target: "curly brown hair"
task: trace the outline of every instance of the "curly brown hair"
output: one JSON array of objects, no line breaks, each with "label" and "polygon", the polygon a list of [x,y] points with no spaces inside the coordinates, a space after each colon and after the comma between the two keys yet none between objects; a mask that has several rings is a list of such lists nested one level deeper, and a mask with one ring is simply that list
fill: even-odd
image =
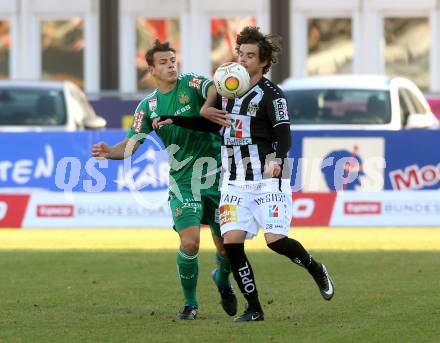
[{"label": "curly brown hair", "polygon": [[169,42],[163,42],[163,43],[158,39],[157,38],[154,42],[153,46],[147,51],[145,55],[145,59],[148,65],[150,66],[154,66],[154,54],[157,52],[165,52],[170,51],[174,53],[176,53],[175,49],[171,47]]},{"label": "curly brown hair", "polygon": [[237,35],[236,44],[236,51],[238,54],[241,44],[254,44],[258,45],[259,49],[259,57],[260,61],[268,61],[267,65],[263,69],[263,74],[266,74],[270,69],[272,65],[278,62],[278,55],[281,51],[281,38],[279,35],[275,35],[269,34],[265,35],[261,32],[259,27],[253,26],[247,26]]}]

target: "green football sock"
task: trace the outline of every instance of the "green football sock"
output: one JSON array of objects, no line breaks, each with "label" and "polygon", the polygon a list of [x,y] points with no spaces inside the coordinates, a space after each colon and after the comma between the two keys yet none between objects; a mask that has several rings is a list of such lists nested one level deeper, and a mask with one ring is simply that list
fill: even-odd
[{"label": "green football sock", "polygon": [[178,272],[180,279],[184,295],[184,304],[197,305],[197,300],[196,291],[198,276],[198,254],[192,256],[187,254],[180,249],[177,255],[177,260]]},{"label": "green football sock", "polygon": [[218,268],[217,267],[218,270],[216,274],[216,283],[219,288],[226,288],[230,286],[229,277],[229,275],[231,271],[231,267],[229,259],[227,259],[216,253],[216,260]]}]

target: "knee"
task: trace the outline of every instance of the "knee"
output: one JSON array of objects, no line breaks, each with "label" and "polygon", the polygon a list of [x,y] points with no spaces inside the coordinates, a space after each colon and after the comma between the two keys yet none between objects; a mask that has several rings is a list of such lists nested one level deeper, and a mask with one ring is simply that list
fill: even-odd
[{"label": "knee", "polygon": [[271,250],[279,254],[285,254],[286,250],[288,250],[287,243],[287,237],[285,237],[283,238],[269,243],[268,241],[267,245]]},{"label": "knee", "polygon": [[225,252],[226,252],[228,257],[234,257],[244,255],[244,243],[225,243],[224,246]]},{"label": "knee", "polygon": [[181,242],[181,249],[185,252],[192,255],[197,254],[199,250],[199,240],[195,239],[182,239]]}]

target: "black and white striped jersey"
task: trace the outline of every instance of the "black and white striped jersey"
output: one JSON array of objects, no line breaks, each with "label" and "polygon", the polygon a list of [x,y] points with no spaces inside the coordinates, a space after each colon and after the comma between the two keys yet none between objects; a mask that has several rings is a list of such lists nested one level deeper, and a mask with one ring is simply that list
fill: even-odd
[{"label": "black and white striped jersey", "polygon": [[[231,127],[223,129],[222,164],[224,171],[223,179],[231,181],[257,181],[268,177],[264,175],[264,166],[267,158],[275,158],[277,141],[275,133],[275,128],[280,125],[290,125],[286,100],[282,90],[272,82],[263,77],[260,81],[245,94],[239,98],[229,99],[218,96],[217,101],[217,107],[227,111],[231,121]],[[280,156],[284,158],[288,156]]]}]

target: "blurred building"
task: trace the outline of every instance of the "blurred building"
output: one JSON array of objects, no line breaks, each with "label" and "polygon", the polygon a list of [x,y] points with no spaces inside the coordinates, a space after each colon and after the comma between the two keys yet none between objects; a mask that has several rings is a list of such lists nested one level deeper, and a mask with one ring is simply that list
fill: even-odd
[{"label": "blurred building", "polygon": [[123,93],[136,93],[152,87],[145,70],[144,53],[155,38],[171,41],[178,52],[178,61],[181,71],[195,71],[209,76],[220,63],[233,60],[235,36],[246,24],[259,25],[263,31],[281,34],[284,41],[284,51],[279,64],[273,70],[271,76],[277,83],[290,76],[348,73],[380,73],[405,76],[413,80],[425,91],[440,92],[440,7],[437,0],[329,0],[227,0],[217,1],[195,0],[80,0],[70,1],[48,0],[0,0],[0,78],[51,79],[71,79],[90,93],[112,90]]}]

